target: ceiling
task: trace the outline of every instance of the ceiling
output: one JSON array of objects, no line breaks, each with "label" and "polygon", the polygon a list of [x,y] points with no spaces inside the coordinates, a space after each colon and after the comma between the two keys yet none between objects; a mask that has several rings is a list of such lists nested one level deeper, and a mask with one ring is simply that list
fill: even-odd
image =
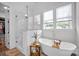
[{"label": "ceiling", "polygon": [[[68,3],[71,3],[69,2],[2,2],[1,4],[0,2],[1,6],[0,4],[0,10],[3,11],[3,6],[8,6],[13,9],[14,9],[15,13],[17,12],[20,13],[26,13],[26,7],[28,4],[29,9],[28,7],[29,11],[29,14],[32,15],[33,15],[39,11],[41,12],[46,11],[46,7],[48,9],[47,7],[49,7],[49,9],[56,7],[58,7],[64,5]],[[42,9],[43,9],[43,10],[42,11]],[[45,10],[44,11],[44,9],[45,9]]]}]

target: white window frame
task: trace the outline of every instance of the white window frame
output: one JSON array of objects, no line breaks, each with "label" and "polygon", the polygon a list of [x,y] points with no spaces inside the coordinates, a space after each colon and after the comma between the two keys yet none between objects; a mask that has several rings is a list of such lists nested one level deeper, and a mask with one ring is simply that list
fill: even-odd
[{"label": "white window frame", "polygon": [[[45,24],[44,22],[45,20],[44,19],[44,15],[45,11],[43,14],[43,29],[45,30],[49,30],[49,28],[45,28],[44,25]],[[53,26],[54,24],[54,23],[53,19],[51,19],[52,21]],[[52,11],[53,12],[53,9],[46,12]],[[51,29],[55,28],[54,27],[54,26],[50,28]],[[52,13],[52,14],[52,18],[54,15],[53,16],[54,13]],[[49,18],[49,20],[50,20],[50,19]]]},{"label": "white window frame", "polygon": [[[57,26],[56,25],[57,22],[61,22],[61,21],[57,21],[57,18],[56,18],[56,10],[57,8],[52,9],[53,10],[53,30],[56,29]],[[61,6],[61,7],[64,7],[68,5],[71,5],[71,7],[72,9],[71,10],[72,10],[72,16],[69,16],[69,17],[62,17],[62,18],[58,18],[59,19],[71,18],[71,20],[63,20],[65,22],[65,21],[72,21],[72,28],[68,28],[68,29],[73,29],[73,4],[68,4],[64,6]],[[44,26],[42,26],[43,30],[48,30],[48,29],[44,29]],[[43,18],[43,25],[44,25],[44,18]],[[60,8],[60,7],[59,7]],[[49,10],[50,11],[50,10]],[[44,17],[44,16],[43,17]]]},{"label": "white window frame", "polygon": [[[72,7],[73,7],[72,4],[67,4],[69,5],[65,5],[67,6],[70,5],[71,7],[71,13],[72,13],[71,16],[64,17],[58,18],[56,18],[56,24],[58,21],[59,22],[67,22],[72,21],[70,22],[74,21],[72,19],[73,15],[72,14],[73,14],[72,10],[73,12]],[[68,19],[66,18],[71,18],[71,21],[70,19],[68,20],[57,21],[59,19]],[[72,29],[73,28],[73,24],[72,23],[72,28],[68,28],[68,29]],[[62,8],[65,7],[65,6],[62,6]],[[56,29],[57,29],[57,25],[56,25]],[[60,6],[59,8],[61,8]],[[64,29],[66,29],[65,27]],[[63,29],[63,28],[62,27],[62,29]]]}]

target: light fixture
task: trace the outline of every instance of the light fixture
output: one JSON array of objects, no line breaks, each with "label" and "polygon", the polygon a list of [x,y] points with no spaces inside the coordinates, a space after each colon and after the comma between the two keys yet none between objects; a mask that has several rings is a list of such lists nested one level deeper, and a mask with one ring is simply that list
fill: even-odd
[{"label": "light fixture", "polygon": [[9,8],[8,7],[4,7],[4,9],[8,10]]},{"label": "light fixture", "polygon": [[25,18],[28,18],[28,4],[26,7],[26,11]]},{"label": "light fixture", "polygon": [[25,14],[25,17],[27,17],[27,14]]},{"label": "light fixture", "polygon": [[5,7],[7,6],[3,7],[3,8],[9,12],[9,7]]}]

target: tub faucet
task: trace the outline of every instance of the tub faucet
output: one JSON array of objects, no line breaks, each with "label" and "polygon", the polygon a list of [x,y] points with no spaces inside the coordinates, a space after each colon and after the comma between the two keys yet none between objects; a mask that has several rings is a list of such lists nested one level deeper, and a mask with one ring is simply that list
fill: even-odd
[{"label": "tub faucet", "polygon": [[60,47],[61,40],[54,40],[54,44],[53,47],[58,48]]}]

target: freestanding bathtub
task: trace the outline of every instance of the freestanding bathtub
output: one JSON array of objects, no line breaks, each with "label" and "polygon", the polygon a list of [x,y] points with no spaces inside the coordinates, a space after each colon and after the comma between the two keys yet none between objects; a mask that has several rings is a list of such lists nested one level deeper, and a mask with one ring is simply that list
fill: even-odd
[{"label": "freestanding bathtub", "polygon": [[52,47],[53,43],[54,45],[53,41],[55,40],[46,39],[44,38],[40,38],[39,41],[41,44],[42,51],[45,55],[50,56],[69,56],[73,53],[76,48],[76,45],[75,45],[71,43],[65,42],[61,42],[59,50],[58,48],[57,48]]}]

